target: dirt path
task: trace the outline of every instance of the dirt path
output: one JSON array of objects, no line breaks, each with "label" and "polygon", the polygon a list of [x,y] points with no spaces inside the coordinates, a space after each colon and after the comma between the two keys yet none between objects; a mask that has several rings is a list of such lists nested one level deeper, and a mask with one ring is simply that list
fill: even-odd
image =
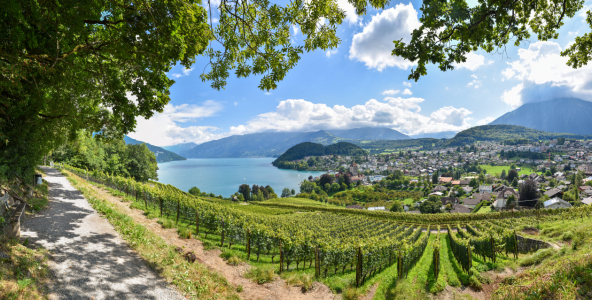
[{"label": "dirt path", "polygon": [[122,198],[111,195],[108,191],[90,184],[85,184],[100,194],[102,198],[116,205],[120,210],[134,219],[137,223],[141,224],[159,236],[172,245],[183,248],[185,252],[190,251],[194,251],[199,262],[221,274],[232,284],[236,286],[241,285],[244,290],[238,294],[243,299],[294,299],[298,300],[311,299],[323,299],[327,300],[340,298],[340,295],[334,295],[326,285],[315,282],[312,290],[306,293],[302,293],[300,287],[289,286],[285,281],[279,278],[273,282],[261,285],[243,277],[244,273],[251,267],[247,264],[242,262],[239,266],[230,266],[219,256],[221,252],[219,249],[204,251],[201,241],[194,239],[179,239],[176,229],[164,229],[161,225],[157,223],[157,219],[149,219],[144,215],[142,210],[130,208],[130,202],[122,202]]},{"label": "dirt path", "polygon": [[74,188],[67,179],[55,169],[43,167],[49,186],[49,207],[23,222],[21,231],[22,239],[28,238],[29,243],[41,246],[51,251],[52,259],[50,266],[54,282],[49,286],[51,299],[183,299],[185,298],[149,268],[141,257],[128,247],[127,243],[120,237],[111,224],[94,210],[79,191]]}]

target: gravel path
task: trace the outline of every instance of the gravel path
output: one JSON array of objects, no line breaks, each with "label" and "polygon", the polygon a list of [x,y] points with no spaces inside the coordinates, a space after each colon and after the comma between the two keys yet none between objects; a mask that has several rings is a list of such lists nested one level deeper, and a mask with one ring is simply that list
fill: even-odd
[{"label": "gravel path", "polygon": [[101,217],[90,205],[79,191],[75,189],[61,173],[55,169],[43,167],[47,175],[44,179],[49,182],[49,207],[23,222],[21,230],[22,239],[28,238],[30,243],[35,243],[53,252],[53,260],[50,266],[56,282],[50,288],[50,299],[185,299],[178,292],[152,271],[140,257],[127,246],[107,220]]}]

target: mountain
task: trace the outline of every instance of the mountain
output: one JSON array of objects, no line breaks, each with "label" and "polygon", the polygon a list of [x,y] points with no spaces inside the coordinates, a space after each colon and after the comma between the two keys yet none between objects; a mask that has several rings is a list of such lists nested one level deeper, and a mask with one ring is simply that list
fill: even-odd
[{"label": "mountain", "polygon": [[358,128],[346,130],[325,130],[331,134],[345,139],[358,140],[392,140],[409,139],[410,137],[398,131],[389,128],[377,127],[366,127],[364,128]]},{"label": "mountain", "polygon": [[186,160],[186,158],[181,156],[177,154],[159,147],[140,141],[134,139],[124,135],[124,141],[128,144],[146,144],[147,148],[152,152],[155,153],[157,162],[165,162],[181,160]]},{"label": "mountain", "polygon": [[287,162],[301,159],[307,156],[337,155],[347,155],[352,156],[363,155],[367,155],[366,151],[356,145],[346,142],[340,142],[335,144],[324,146],[325,145],[309,142],[303,142],[290,148],[275,160],[272,164],[281,168],[281,162]]},{"label": "mountain", "polygon": [[180,154],[189,158],[225,158],[248,157],[269,157],[278,156],[294,145],[304,142],[312,142],[324,145],[332,144],[344,139],[321,130],[314,132],[274,132],[258,133],[232,136],[221,139],[208,142],[201,144],[189,150],[181,151]]},{"label": "mountain", "polygon": [[592,102],[582,100],[573,98],[561,98],[542,102],[527,103],[512,111],[507,113],[490,123],[490,125],[504,124],[513,125],[519,125],[548,132],[561,133],[570,133],[584,135],[592,135]]},{"label": "mountain", "polygon": [[445,143],[446,146],[459,146],[475,142],[476,141],[498,141],[522,139],[527,139],[533,141],[553,139],[560,137],[581,139],[582,138],[592,138],[589,136],[572,134],[570,133],[554,133],[528,128],[523,126],[511,125],[484,125],[470,128],[459,132],[456,136]]},{"label": "mountain", "polygon": [[183,151],[189,150],[197,146],[198,144],[191,142],[187,143],[183,143],[175,145],[170,146],[166,146],[162,147],[164,149],[172,152],[178,154]]},{"label": "mountain", "polygon": [[457,133],[456,131],[445,131],[443,132],[431,133],[427,133],[414,135],[410,135],[409,137],[415,139],[425,138],[444,139],[449,139],[454,137]]}]

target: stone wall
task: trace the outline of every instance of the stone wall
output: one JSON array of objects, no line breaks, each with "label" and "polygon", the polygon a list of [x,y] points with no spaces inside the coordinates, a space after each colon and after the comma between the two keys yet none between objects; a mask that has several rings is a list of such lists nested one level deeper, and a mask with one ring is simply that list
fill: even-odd
[{"label": "stone wall", "polygon": [[551,246],[546,242],[529,238],[527,238],[517,235],[518,251],[521,253],[535,252],[540,249],[543,249],[548,248]]}]

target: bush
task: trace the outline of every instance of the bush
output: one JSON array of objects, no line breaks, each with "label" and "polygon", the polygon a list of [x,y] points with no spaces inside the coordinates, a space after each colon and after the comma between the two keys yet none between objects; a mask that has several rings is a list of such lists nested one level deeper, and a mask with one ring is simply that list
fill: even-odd
[{"label": "bush", "polygon": [[163,228],[168,229],[173,228],[174,226],[174,222],[172,220],[168,219],[160,219],[156,222],[163,226]]},{"label": "bush", "polygon": [[272,282],[275,278],[275,273],[273,268],[262,268],[259,267],[255,268],[251,268],[245,275],[246,278],[249,278],[254,280],[259,284],[263,284],[268,282]]},{"label": "bush", "polygon": [[469,278],[469,286],[475,290],[478,291],[482,290],[482,285],[477,276],[475,275],[471,275]]},{"label": "bush", "polygon": [[302,273],[303,274],[294,274],[287,278],[286,281],[289,285],[296,286],[301,286],[302,290],[303,294],[304,293],[312,289],[313,283],[313,279],[311,275]]},{"label": "bush", "polygon": [[181,227],[177,229],[179,236],[179,237],[183,239],[190,239],[192,236],[192,231],[189,229],[185,227]]},{"label": "bush", "polygon": [[573,239],[573,232],[569,231],[568,231],[564,233],[563,233],[561,237],[562,240],[565,241],[569,241]]},{"label": "bush", "polygon": [[520,266],[528,266],[540,264],[543,260],[553,255],[556,251],[556,250],[552,248],[548,248],[546,249],[542,249],[531,255],[523,258],[520,262]]},{"label": "bush", "polygon": [[343,291],[342,295],[342,299],[345,300],[357,300],[359,299],[361,295],[359,291],[357,289],[353,288],[347,288]]}]

